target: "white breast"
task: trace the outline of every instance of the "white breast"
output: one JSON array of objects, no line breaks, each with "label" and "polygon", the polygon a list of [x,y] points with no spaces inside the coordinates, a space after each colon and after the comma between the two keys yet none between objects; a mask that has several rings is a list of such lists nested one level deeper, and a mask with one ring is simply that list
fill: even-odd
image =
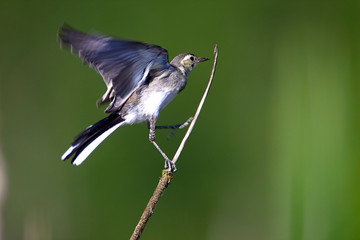
[{"label": "white breast", "polygon": [[139,123],[144,121],[149,120],[153,117],[158,118],[160,111],[168,105],[175,97],[184,86],[187,80],[186,76],[178,75],[182,73],[175,71],[170,73],[170,76],[168,72],[160,76],[153,79],[147,87],[146,85],[138,90],[134,96],[133,94],[134,99],[128,103],[125,109],[123,117],[124,117],[127,124]]},{"label": "white breast", "polygon": [[170,91],[162,90],[164,91],[153,91],[151,94],[147,95],[143,102],[143,109],[145,114],[150,116],[155,115],[153,114],[158,115],[161,110],[176,96]]},{"label": "white breast", "polygon": [[141,103],[135,106],[129,111],[125,117],[125,119],[128,124],[139,123],[148,120],[153,116],[157,118],[161,110],[169,104],[173,100],[176,95],[174,92],[165,90],[159,90],[157,91],[150,91],[146,94],[143,94],[141,98]]}]

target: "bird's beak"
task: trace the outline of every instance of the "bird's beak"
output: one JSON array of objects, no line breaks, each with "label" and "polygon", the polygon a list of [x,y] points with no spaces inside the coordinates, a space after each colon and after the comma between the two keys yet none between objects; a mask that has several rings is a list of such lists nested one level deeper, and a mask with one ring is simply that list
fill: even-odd
[{"label": "bird's beak", "polygon": [[198,58],[198,61],[199,63],[202,62],[209,60],[209,58]]}]

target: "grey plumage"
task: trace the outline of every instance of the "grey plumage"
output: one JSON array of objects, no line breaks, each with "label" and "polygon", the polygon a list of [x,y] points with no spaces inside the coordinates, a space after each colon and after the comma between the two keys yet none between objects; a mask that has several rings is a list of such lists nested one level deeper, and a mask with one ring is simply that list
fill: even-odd
[{"label": "grey plumage", "polygon": [[177,56],[169,63],[167,50],[159,46],[140,42],[123,40],[101,35],[92,35],[80,32],[65,24],[59,31],[59,39],[62,46],[68,47],[102,76],[108,89],[97,104],[110,103],[104,112],[111,113],[108,117],[89,127],[75,139],[72,145],[62,157],[63,161],[74,155],[72,162],[76,165],[81,164],[92,151],[110,134],[119,126],[146,121],[150,121],[150,140],[155,142],[155,124],[160,112],[185,86],[187,82],[188,75],[197,64],[208,59],[198,57],[190,53],[184,53]]}]

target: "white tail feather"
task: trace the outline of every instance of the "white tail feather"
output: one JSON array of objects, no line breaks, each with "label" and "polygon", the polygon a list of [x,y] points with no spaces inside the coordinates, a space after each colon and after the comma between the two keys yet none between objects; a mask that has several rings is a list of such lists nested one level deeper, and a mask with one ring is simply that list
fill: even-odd
[{"label": "white tail feather", "polygon": [[76,146],[72,146],[62,155],[61,160],[65,160],[68,156],[68,155],[72,153],[72,152],[75,147]]},{"label": "white tail feather", "polygon": [[[82,151],[76,158],[73,162],[74,163],[72,164],[77,166],[81,164],[95,149],[99,144],[103,141],[112,133],[119,127],[125,123],[123,122],[122,122],[115,125],[103,133],[98,137],[82,150]],[[68,152],[70,149],[67,151]]]}]

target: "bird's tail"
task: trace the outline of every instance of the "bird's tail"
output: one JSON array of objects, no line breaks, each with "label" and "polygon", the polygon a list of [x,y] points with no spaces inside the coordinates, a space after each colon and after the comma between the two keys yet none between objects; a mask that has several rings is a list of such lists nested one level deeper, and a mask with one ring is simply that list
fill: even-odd
[{"label": "bird's tail", "polygon": [[74,155],[72,160],[72,164],[76,165],[80,165],[92,152],[100,143],[119,127],[125,123],[123,118],[116,113],[114,113],[101,120],[93,125],[89,126],[86,130],[77,136],[75,140],[72,144],[70,148],[63,154],[61,159],[64,160],[68,159]]}]

